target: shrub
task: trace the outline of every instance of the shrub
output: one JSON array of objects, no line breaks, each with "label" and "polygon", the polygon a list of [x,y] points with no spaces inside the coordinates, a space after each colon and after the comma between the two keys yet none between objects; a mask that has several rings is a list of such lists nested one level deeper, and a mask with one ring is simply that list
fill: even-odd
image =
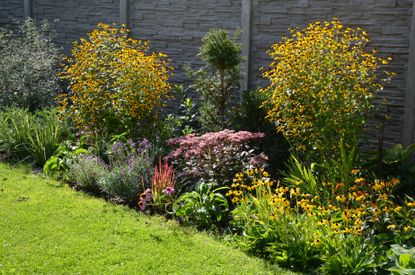
[{"label": "shrub", "polygon": [[32,19],[28,18],[19,27],[17,32],[8,31],[0,28],[0,109],[10,106],[14,106],[28,109],[33,111],[53,104],[55,96],[59,90],[58,79],[56,76],[56,67],[60,60],[58,48],[52,42],[53,35],[51,34],[49,26],[45,20],[40,26],[36,26],[36,22]]},{"label": "shrub", "polygon": [[167,144],[177,147],[167,157],[167,159],[172,159],[174,164],[178,166],[178,177],[180,189],[188,188],[192,189],[194,181],[203,180],[207,182],[214,182],[221,186],[229,185],[234,175],[245,166],[249,165],[249,162],[255,160],[254,151],[249,144],[250,142],[259,141],[265,136],[261,133],[253,133],[244,131],[236,132],[229,130],[225,130],[220,132],[208,133],[199,136],[192,134],[179,138],[169,140]]},{"label": "shrub", "polygon": [[120,199],[135,206],[138,202],[138,197],[146,188],[150,187],[150,180],[152,176],[153,164],[153,158],[151,150],[151,145],[145,140],[137,144],[130,140],[127,144],[120,142],[116,142],[112,147],[109,156],[109,172],[100,179],[99,185],[103,191],[107,192],[111,197]]},{"label": "shrub", "polygon": [[69,131],[69,129],[65,122],[58,119],[55,110],[46,110],[38,111],[33,114],[26,109],[13,108],[9,108],[0,113],[0,152],[15,160],[26,160],[33,161],[35,165],[42,167],[45,162],[52,156],[61,141],[65,138]]},{"label": "shrub", "polygon": [[243,95],[241,103],[235,106],[232,112],[232,123],[233,129],[240,131],[263,132],[265,135],[260,148],[268,157],[269,159],[267,163],[269,164],[268,170],[275,176],[280,170],[284,168],[284,163],[287,159],[289,155],[288,151],[289,147],[285,139],[281,133],[276,132],[274,124],[269,121],[266,117],[266,109],[261,108],[262,102],[266,100],[266,95],[256,90],[251,91],[246,91]]},{"label": "shrub", "polygon": [[337,145],[343,142],[346,147],[356,145],[360,137],[361,129],[372,107],[371,100],[384,87],[378,78],[381,66],[389,63],[390,59],[383,59],[375,56],[375,51],[369,52],[366,47],[369,41],[367,33],[361,29],[345,28],[339,20],[333,20],[332,22],[312,23],[303,30],[291,30],[292,38],[285,38],[281,43],[275,44],[269,52],[273,60],[268,71],[264,72],[264,77],[268,78],[272,83],[261,91],[269,95],[264,104],[268,111],[268,119],[276,125],[276,130],[284,134],[292,147],[310,159],[327,159],[332,157],[337,158]]},{"label": "shrub", "polygon": [[142,128],[151,127],[157,116],[157,108],[162,106],[170,88],[168,81],[170,68],[164,54],[156,53],[147,54],[149,43],[128,37],[128,31],[125,27],[119,28],[99,23],[98,28],[89,33],[87,38],[75,43],[72,52],[72,57],[68,58],[61,77],[69,82],[69,93],[61,98],[62,109],[70,114],[76,126],[88,134],[119,134],[131,129],[133,135],[138,133]]},{"label": "shrub", "polygon": [[72,182],[75,187],[86,191],[93,192],[97,193],[100,189],[98,184],[101,178],[105,176],[107,172],[105,164],[98,158],[94,156],[90,155],[82,155],[82,154],[75,157],[74,158],[69,166],[69,170],[68,177],[69,181]]},{"label": "shrub", "polygon": [[199,119],[205,131],[216,131],[223,130],[229,126],[229,117],[230,105],[232,98],[240,85],[239,65],[241,61],[241,50],[240,45],[235,43],[224,30],[212,29],[202,39],[203,44],[200,50],[200,55],[203,61],[206,62],[206,66],[196,71],[187,68],[188,73],[195,79],[195,83],[191,87],[195,89],[200,95],[201,99],[200,115]]}]

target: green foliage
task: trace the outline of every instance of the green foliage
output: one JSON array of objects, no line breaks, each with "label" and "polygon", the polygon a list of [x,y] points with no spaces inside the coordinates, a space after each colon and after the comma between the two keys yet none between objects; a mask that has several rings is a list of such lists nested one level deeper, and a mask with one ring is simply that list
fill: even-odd
[{"label": "green foliage", "polygon": [[206,66],[194,72],[189,68],[186,69],[188,73],[195,81],[191,87],[200,95],[201,104],[200,111],[200,121],[204,131],[217,131],[225,129],[229,124],[229,116],[231,100],[240,85],[239,65],[241,61],[241,50],[240,45],[234,42],[225,30],[211,29],[208,33],[202,40],[203,44],[200,50],[201,59],[206,62]]},{"label": "green foliage", "polygon": [[287,171],[283,171],[282,176],[284,177],[283,182],[291,187],[295,187],[299,186],[304,192],[316,196],[321,195],[321,191],[323,187],[319,183],[319,178],[315,174],[315,170],[316,164],[312,163],[309,167],[304,166],[300,161],[298,157],[291,155],[287,163]]},{"label": "green foliage", "polygon": [[152,146],[145,140],[140,143],[136,143],[130,140],[129,139],[128,143],[116,142],[113,144],[109,153],[109,161],[108,172],[100,179],[98,184],[102,191],[106,192],[111,198],[119,199],[131,205],[136,205],[138,201],[138,197],[144,190],[150,186],[150,181],[152,176],[153,170],[154,155],[152,153]]},{"label": "green foliage", "polygon": [[325,274],[374,274],[377,266],[382,263],[377,262],[382,258],[377,254],[380,252],[378,247],[374,244],[372,240],[357,236],[350,236],[346,237],[342,236],[337,236],[334,238],[330,238],[324,241],[324,244],[326,252],[321,270]]},{"label": "green foliage", "polygon": [[75,157],[82,154],[86,155],[89,153],[87,149],[84,148],[83,140],[82,137],[78,144],[74,144],[69,140],[65,142],[60,144],[54,153],[46,162],[43,167],[43,172],[48,176],[58,179],[65,180],[65,181],[69,180],[67,173],[69,172],[70,165]]},{"label": "green foliage", "polygon": [[282,135],[275,130],[275,126],[266,118],[266,110],[260,106],[266,99],[266,95],[256,90],[244,92],[241,103],[236,106],[235,107],[232,112],[232,128],[239,131],[243,130],[253,132],[261,132],[265,134],[265,136],[261,144],[260,150],[268,156],[267,164],[269,164],[268,170],[274,175],[277,175],[279,171],[284,168],[284,163],[287,159],[289,155],[288,150],[288,144]]},{"label": "green foliage", "polygon": [[342,145],[339,145],[340,149],[340,160],[332,159],[327,160],[323,163],[311,163],[308,167],[306,163],[301,162],[299,157],[292,154],[286,164],[286,171],[281,172],[283,179],[283,183],[291,187],[299,187],[304,192],[314,196],[319,196],[328,199],[333,199],[333,194],[322,184],[325,182],[336,182],[342,184],[342,190],[348,190],[348,188],[355,184],[355,176],[352,172],[358,164],[358,159],[359,157],[357,147],[354,147],[347,151]]},{"label": "green foliage", "polygon": [[379,178],[395,176],[401,178],[401,183],[396,190],[398,194],[402,194],[415,195],[415,166],[410,158],[415,151],[415,143],[405,147],[401,144],[396,144],[389,148],[382,150],[381,154],[377,151],[369,155],[365,165],[370,169],[375,170]]},{"label": "green foliage", "polygon": [[268,187],[258,187],[254,195],[243,198],[241,202],[232,212],[234,220],[233,224],[242,234],[241,244],[249,253],[263,257],[278,263],[282,266],[308,271],[315,269],[322,263],[321,258],[323,254],[322,243],[324,239],[331,234],[330,229],[318,225],[316,220],[312,217],[295,213],[285,212],[278,203],[274,205],[275,200],[272,197],[272,190]]},{"label": "green foliage", "polygon": [[408,275],[415,274],[415,248],[412,248],[408,249],[396,244],[391,246],[391,249],[392,255],[388,256],[392,262],[393,260],[394,266],[388,269],[391,273],[391,274],[398,275]]},{"label": "green foliage", "polygon": [[19,161],[26,160],[34,162],[35,165],[42,167],[45,162],[52,156],[61,141],[65,138],[69,131],[69,129],[65,122],[58,119],[55,109],[38,111],[32,114],[27,109],[9,108],[0,113],[0,152],[10,159]]},{"label": "green foliage", "polygon": [[79,189],[91,192],[98,193],[100,189],[99,182],[106,174],[107,172],[105,164],[97,157],[80,154],[74,157],[69,165],[68,178],[72,185]]},{"label": "green foliage", "polygon": [[228,188],[222,187],[213,189],[214,184],[210,183],[200,182],[192,192],[186,193],[179,197],[174,204],[173,209],[176,216],[183,219],[185,223],[194,225],[200,229],[213,229],[218,223],[227,219],[229,207],[228,202],[224,195],[219,192]]},{"label": "green foliage", "polygon": [[19,27],[18,31],[14,32],[0,28],[0,109],[10,106],[14,106],[23,108],[27,108],[32,111],[52,105],[59,89],[58,80],[56,73],[56,67],[60,61],[59,50],[52,42],[53,36],[50,31],[47,21],[43,21],[38,27],[34,19],[28,18]]}]

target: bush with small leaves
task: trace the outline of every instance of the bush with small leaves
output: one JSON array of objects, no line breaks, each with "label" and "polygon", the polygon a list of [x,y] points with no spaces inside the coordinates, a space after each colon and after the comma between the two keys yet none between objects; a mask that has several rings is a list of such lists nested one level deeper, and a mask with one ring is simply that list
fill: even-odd
[{"label": "bush with small leaves", "polygon": [[29,18],[21,24],[16,32],[6,30],[0,28],[0,109],[8,106],[12,106],[26,108],[32,111],[53,105],[55,97],[60,89],[56,73],[57,66],[60,60],[59,50],[52,41],[53,37],[48,23],[44,21],[39,25],[32,19]]}]

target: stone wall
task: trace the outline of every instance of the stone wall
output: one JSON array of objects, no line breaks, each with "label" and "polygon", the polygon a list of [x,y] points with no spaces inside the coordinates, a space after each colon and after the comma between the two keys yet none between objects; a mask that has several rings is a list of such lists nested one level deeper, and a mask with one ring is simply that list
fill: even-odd
[{"label": "stone wall", "polygon": [[[223,28],[233,32],[240,28],[250,27],[251,37],[244,43],[250,43],[249,48],[250,61],[247,67],[250,88],[266,85],[266,81],[261,76],[260,67],[266,68],[270,61],[266,53],[273,43],[280,41],[283,36],[288,35],[288,27],[303,27],[314,20],[330,20],[334,17],[341,19],[345,24],[361,27],[368,31],[372,41],[370,46],[376,48],[381,55],[393,57],[393,61],[388,68],[396,72],[397,76],[384,92],[385,97],[389,100],[390,119],[387,123],[385,131],[387,143],[391,144],[402,141],[405,95],[410,38],[411,18],[414,0],[238,0],[130,0],[128,12],[129,22],[133,37],[151,40],[152,50],[165,52],[169,55],[175,68],[174,82],[187,82],[182,67],[186,63],[196,66],[201,63],[197,55],[201,42],[201,38],[210,28]],[[75,0],[71,1],[59,0],[31,0],[33,4],[33,16],[37,19],[60,20],[54,24],[58,34],[57,41],[67,54],[73,42],[95,27],[98,22],[118,22],[120,18],[120,0]],[[0,0],[0,26],[10,23],[10,16],[21,20],[24,16],[24,0]],[[249,2],[252,7],[252,16],[247,25],[246,16],[242,18],[243,1]]]},{"label": "stone wall", "polygon": [[15,19],[19,20],[24,18],[24,8],[23,1],[21,0],[0,0],[0,27],[2,26],[9,25],[13,25],[13,24],[12,20]]},{"label": "stone wall", "polygon": [[172,60],[172,64],[175,69],[174,81],[181,82],[186,80],[186,76],[183,73],[183,67],[187,62],[194,66],[200,65],[200,60],[197,56],[201,43],[201,39],[210,28],[223,28],[233,32],[240,27],[241,17],[241,4],[240,0],[159,0],[141,0],[130,2],[130,24],[132,31],[132,36],[151,41],[152,48],[167,53]]}]

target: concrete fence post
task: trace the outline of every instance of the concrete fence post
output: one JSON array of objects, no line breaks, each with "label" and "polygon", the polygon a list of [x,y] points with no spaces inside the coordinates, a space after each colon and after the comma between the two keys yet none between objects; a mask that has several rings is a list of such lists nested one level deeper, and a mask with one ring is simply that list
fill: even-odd
[{"label": "concrete fence post", "polygon": [[128,29],[129,27],[129,0],[120,0],[120,25],[125,25]]},{"label": "concrete fence post", "polygon": [[406,79],[405,107],[404,119],[403,128],[402,135],[403,133],[403,143],[407,146],[415,142],[414,138],[415,124],[415,0],[413,0],[412,17],[410,33],[410,43],[408,63],[408,67]]},{"label": "concrete fence post", "polygon": [[25,18],[32,17],[33,19],[33,0],[24,0],[24,12]]},{"label": "concrete fence post", "polygon": [[242,54],[244,58],[245,58],[243,62],[242,71],[243,79],[241,87],[241,91],[245,91],[249,89],[250,75],[250,63],[251,41],[251,36],[252,4],[252,0],[242,0],[241,24],[241,32]]}]

